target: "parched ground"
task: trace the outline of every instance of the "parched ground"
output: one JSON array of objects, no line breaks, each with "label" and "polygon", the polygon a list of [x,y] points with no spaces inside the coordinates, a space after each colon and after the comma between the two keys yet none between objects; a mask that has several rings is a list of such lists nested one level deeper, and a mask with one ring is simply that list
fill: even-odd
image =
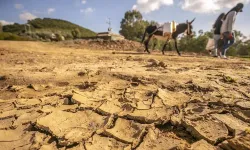
[{"label": "parched ground", "polygon": [[236,58],[225,60],[201,56],[185,55],[181,57],[176,56],[175,52],[163,56],[159,53],[155,52],[150,55],[131,51],[91,50],[73,46],[67,47],[53,43],[0,41],[0,150],[14,149],[23,150],[33,149],[50,150],[58,149],[83,150],[132,150],[214,150],[218,149],[233,150],[250,150],[250,61]]}]

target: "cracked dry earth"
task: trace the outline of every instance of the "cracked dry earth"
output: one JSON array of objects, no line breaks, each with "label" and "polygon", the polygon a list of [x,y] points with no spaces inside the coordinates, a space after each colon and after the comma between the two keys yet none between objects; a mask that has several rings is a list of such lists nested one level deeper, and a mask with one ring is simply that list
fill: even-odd
[{"label": "cracked dry earth", "polygon": [[38,150],[62,150],[66,149],[75,150],[176,150],[250,150],[250,61],[237,59],[222,60],[206,57],[190,56],[186,55],[179,57],[170,53],[165,56],[155,52],[151,55],[126,52],[118,52],[69,48],[65,48],[52,43],[28,42],[18,42],[0,41],[0,48],[0,150]]}]

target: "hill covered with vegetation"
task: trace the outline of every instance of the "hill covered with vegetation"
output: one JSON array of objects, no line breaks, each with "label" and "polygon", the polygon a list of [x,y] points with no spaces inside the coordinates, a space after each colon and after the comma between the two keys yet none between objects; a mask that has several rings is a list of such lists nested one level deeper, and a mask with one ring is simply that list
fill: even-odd
[{"label": "hill covered with vegetation", "polygon": [[[96,36],[96,33],[90,30],[75,24],[68,21],[57,19],[46,18],[42,19],[40,18],[36,18],[38,19],[30,20],[26,23],[30,25],[30,29],[32,34],[49,34],[53,33],[62,35],[68,39],[78,37],[76,38],[86,37]],[[3,26],[3,32],[8,32],[16,34],[21,34],[29,31],[28,25],[15,23],[16,24]]]}]

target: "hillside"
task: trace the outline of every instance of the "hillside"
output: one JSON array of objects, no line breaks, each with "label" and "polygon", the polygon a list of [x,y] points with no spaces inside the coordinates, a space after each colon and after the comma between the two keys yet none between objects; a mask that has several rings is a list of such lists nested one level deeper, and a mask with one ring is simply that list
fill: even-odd
[{"label": "hillside", "polygon": [[[31,31],[37,33],[51,33],[51,32],[55,33],[59,33],[65,36],[69,36],[71,35],[73,30],[78,29],[80,33],[80,37],[84,37],[95,36],[95,32],[92,31],[88,29],[82,27],[78,25],[72,23],[68,21],[57,19],[46,18],[42,19],[40,18],[39,18],[32,20],[28,21],[28,25],[29,23],[31,26]],[[12,25],[7,25],[3,27],[3,31],[5,32],[16,33],[14,34],[22,33],[25,31],[25,27],[24,24],[20,24],[16,23]]]}]

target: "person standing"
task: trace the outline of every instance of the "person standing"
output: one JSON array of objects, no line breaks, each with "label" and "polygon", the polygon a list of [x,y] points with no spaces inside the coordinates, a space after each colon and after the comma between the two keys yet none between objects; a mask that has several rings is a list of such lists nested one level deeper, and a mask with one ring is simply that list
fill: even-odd
[{"label": "person standing", "polygon": [[221,38],[221,28],[223,21],[221,20],[225,17],[225,13],[221,13],[215,22],[213,26],[214,32],[214,37],[213,35],[214,43],[214,57],[216,57],[220,56],[220,51],[218,47],[218,42]]},{"label": "person standing", "polygon": [[223,21],[221,28],[221,34],[223,38],[224,43],[222,49],[222,58],[227,59],[226,54],[227,49],[233,44],[235,40],[233,32],[234,25],[236,18],[236,17],[239,12],[243,12],[242,10],[245,4],[239,3],[233,8],[224,16]]}]

